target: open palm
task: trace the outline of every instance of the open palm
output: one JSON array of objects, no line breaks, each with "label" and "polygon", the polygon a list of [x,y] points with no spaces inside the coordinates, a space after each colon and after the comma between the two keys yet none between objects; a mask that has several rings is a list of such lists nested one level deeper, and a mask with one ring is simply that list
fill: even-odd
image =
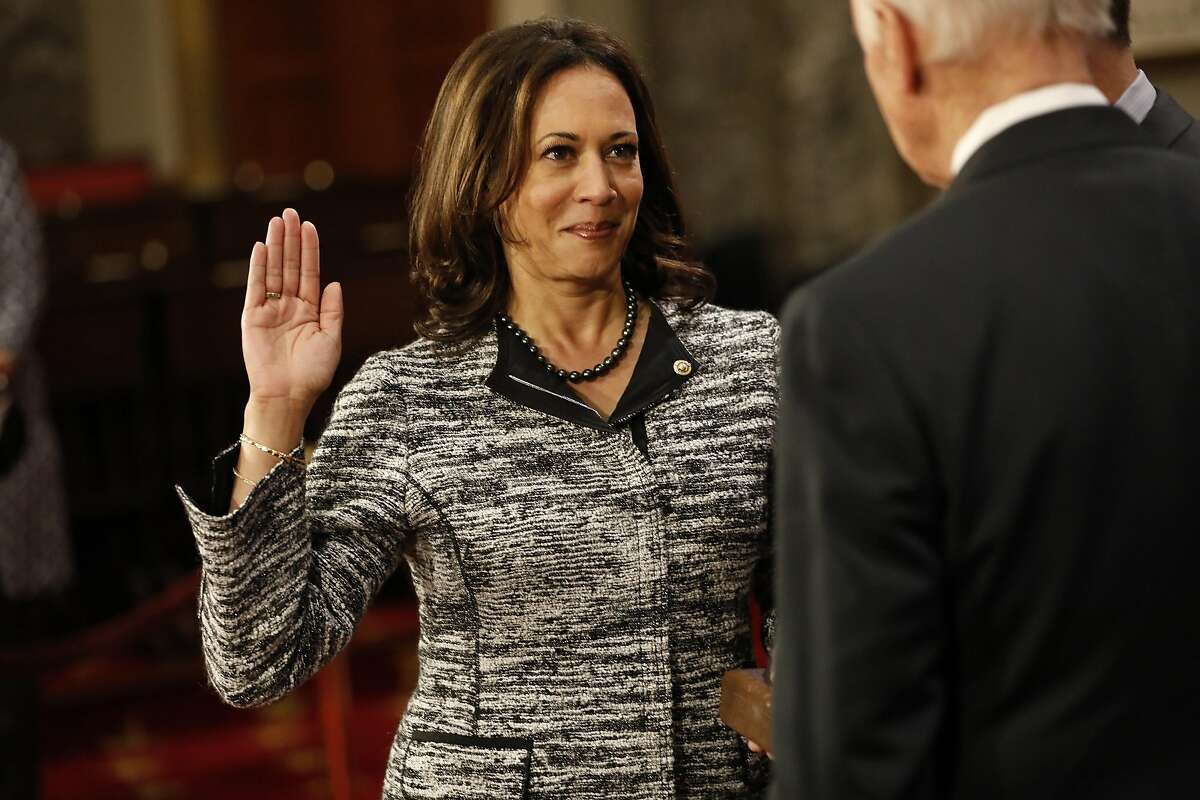
[{"label": "open palm", "polygon": [[297,405],[310,404],[329,386],[340,357],[343,307],[340,284],[330,283],[322,293],[320,285],[319,243],[316,229],[310,221],[302,224],[295,210],[288,209],[270,221],[265,243],[256,243],[251,254],[244,309],[241,321],[242,347],[252,398],[264,401],[285,401]]}]

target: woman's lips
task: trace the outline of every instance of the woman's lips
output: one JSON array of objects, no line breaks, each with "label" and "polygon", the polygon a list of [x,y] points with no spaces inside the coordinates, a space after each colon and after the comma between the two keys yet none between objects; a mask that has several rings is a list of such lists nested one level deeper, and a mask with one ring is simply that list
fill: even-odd
[{"label": "woman's lips", "polygon": [[583,223],[571,226],[566,231],[583,239],[592,240],[606,238],[614,235],[618,228],[615,223],[607,222],[599,223]]}]

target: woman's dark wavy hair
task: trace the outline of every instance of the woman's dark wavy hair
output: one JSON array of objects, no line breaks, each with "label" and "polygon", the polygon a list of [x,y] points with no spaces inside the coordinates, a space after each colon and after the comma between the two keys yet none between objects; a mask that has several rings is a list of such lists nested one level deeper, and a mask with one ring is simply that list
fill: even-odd
[{"label": "woman's dark wavy hair", "polygon": [[637,221],[622,262],[623,275],[646,297],[678,299],[692,309],[712,299],[716,278],[690,256],[682,214],[648,90],[626,47],[600,27],[581,21],[546,18],[487,33],[471,44],[452,66],[440,90],[431,119],[425,129],[411,202],[410,247],[413,280],[426,308],[414,326],[420,335],[440,341],[460,342],[483,333],[507,303],[510,282],[500,238],[505,234],[500,209],[518,188],[530,161],[532,112],[540,91],[552,75],[575,66],[596,66],[612,74],[626,90],[635,113],[644,190]]}]

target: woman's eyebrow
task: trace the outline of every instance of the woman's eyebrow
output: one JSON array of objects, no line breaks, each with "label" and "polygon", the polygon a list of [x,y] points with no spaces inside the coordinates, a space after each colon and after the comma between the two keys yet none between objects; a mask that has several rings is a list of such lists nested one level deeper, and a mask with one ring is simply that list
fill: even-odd
[{"label": "woman's eyebrow", "polygon": [[539,143],[549,138],[562,138],[574,141],[578,141],[580,137],[576,134],[569,132],[552,132],[546,134],[539,139],[538,140]]},{"label": "woman's eyebrow", "polygon": [[[579,135],[571,132],[550,132],[538,139],[538,143],[550,138],[561,138],[576,142],[580,139]],[[636,132],[632,131],[619,131],[609,136],[607,140],[611,141],[628,137],[636,137]]]}]

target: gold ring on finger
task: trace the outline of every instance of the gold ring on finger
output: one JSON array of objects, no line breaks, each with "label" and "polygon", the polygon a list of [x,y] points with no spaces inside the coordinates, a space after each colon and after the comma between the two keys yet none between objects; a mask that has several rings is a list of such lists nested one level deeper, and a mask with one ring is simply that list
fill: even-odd
[{"label": "gold ring on finger", "polygon": [[265,292],[266,299],[271,300],[281,299],[281,294],[277,292]]}]

